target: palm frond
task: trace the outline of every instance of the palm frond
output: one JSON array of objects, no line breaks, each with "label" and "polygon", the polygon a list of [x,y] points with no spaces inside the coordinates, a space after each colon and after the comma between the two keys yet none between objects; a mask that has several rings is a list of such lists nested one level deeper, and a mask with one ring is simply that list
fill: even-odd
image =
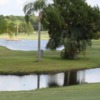
[{"label": "palm frond", "polygon": [[41,10],[40,11],[46,7],[46,0],[36,0],[38,1],[34,2],[34,7],[35,11]]},{"label": "palm frond", "polygon": [[31,12],[35,10],[34,7],[34,2],[29,2],[31,3],[26,4],[23,9],[23,10],[26,16],[26,14],[31,14]]}]

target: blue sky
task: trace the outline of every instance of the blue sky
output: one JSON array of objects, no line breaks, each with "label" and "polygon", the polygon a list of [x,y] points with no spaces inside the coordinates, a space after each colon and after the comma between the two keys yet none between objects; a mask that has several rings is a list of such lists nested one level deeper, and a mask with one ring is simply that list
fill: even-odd
[{"label": "blue sky", "polygon": [[[24,15],[23,9],[23,5],[26,4],[24,3],[30,0],[0,0],[0,16],[1,14],[4,15]],[[100,0],[86,0],[88,4],[92,6],[97,5],[100,7]]]}]

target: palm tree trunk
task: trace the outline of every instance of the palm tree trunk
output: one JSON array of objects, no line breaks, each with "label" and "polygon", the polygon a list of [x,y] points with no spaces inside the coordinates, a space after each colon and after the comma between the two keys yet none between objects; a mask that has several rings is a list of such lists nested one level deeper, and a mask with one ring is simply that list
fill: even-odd
[{"label": "palm tree trunk", "polygon": [[38,61],[42,60],[41,59],[41,49],[40,51],[41,47],[40,49],[41,45],[41,33],[40,35],[41,27],[41,21],[39,21],[38,26]]},{"label": "palm tree trunk", "polygon": [[19,31],[19,26],[17,24],[16,28],[16,32],[15,36],[17,36]]}]

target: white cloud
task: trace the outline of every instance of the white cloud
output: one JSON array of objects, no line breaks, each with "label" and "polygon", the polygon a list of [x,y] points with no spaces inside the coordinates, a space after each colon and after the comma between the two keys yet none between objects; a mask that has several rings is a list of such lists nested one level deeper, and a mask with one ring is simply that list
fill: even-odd
[{"label": "white cloud", "polygon": [[16,0],[16,6],[18,6],[18,9],[22,9],[24,5],[25,2],[30,0]]},{"label": "white cloud", "polygon": [[23,1],[21,0],[16,0],[16,6],[19,11],[20,8],[20,11],[23,7]]},{"label": "white cloud", "polygon": [[86,0],[89,5],[93,6],[97,6],[97,4],[100,8],[100,0]]},{"label": "white cloud", "polygon": [[[7,15],[24,15],[23,8],[23,7],[26,2],[34,1],[36,0],[0,0],[0,14]],[[94,6],[98,5],[100,8],[100,0],[85,0],[87,1],[89,5],[93,6],[96,5]],[[51,3],[52,0],[46,0]]]},{"label": "white cloud", "polygon": [[7,5],[9,2],[9,0],[0,0],[0,5],[2,6],[3,5]]},{"label": "white cloud", "polygon": [[25,1],[26,0],[16,0],[16,3],[21,6],[22,6]]}]

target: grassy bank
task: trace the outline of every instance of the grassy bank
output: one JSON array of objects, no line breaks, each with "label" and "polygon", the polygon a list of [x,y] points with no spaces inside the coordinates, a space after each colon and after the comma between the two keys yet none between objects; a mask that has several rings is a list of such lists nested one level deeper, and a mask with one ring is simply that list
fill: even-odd
[{"label": "grassy bank", "polygon": [[[8,39],[19,40],[26,39],[37,40],[38,38],[38,32],[34,32],[34,33],[29,35],[27,34],[21,34],[21,33],[16,36],[12,36],[10,39],[9,35],[5,34],[0,35],[0,39]],[[42,40],[46,40],[50,38],[49,37],[46,31],[42,31],[41,34],[41,38]]]},{"label": "grassy bank", "polygon": [[0,100],[100,100],[100,84],[87,84],[85,85],[72,86],[68,87],[55,88],[49,89],[44,89],[33,91],[28,91],[24,92],[26,91],[18,92],[0,92]]},{"label": "grassy bank", "polygon": [[71,70],[80,69],[89,68],[100,67],[100,40],[96,41],[93,41],[93,46],[88,48],[86,57],[84,57],[81,53],[78,59],[74,60],[65,60],[60,58],[60,52],[58,51],[45,51],[41,62],[37,62],[37,52],[35,51],[16,51],[8,50],[8,49],[4,47],[0,47],[0,74],[28,74],[36,72],[46,72],[55,71],[53,72],[60,71]]}]

